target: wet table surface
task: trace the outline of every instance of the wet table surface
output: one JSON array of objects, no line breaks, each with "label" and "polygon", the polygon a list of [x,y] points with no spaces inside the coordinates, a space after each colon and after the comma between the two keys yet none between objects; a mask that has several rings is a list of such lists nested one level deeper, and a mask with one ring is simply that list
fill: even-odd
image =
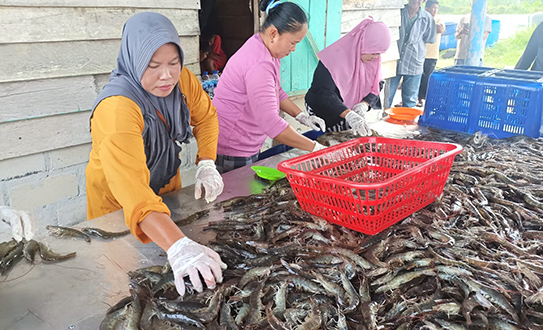
[{"label": "wet table surface", "polygon": [[[131,235],[113,240],[104,240],[93,237],[90,244],[85,241],[56,238],[49,235],[47,231],[36,233],[37,239],[45,243],[56,253],[77,252],[77,256],[72,259],[56,263],[43,263],[38,255],[33,266],[24,259],[14,266],[8,276],[0,277],[0,330],[83,329],[98,329],[109,307],[128,295],[129,271],[154,265],[162,265],[167,261],[165,252],[153,243],[143,244]],[[169,206],[174,220],[182,219],[202,209],[210,209],[210,215],[182,228],[185,235],[201,243],[208,243],[214,233],[202,231],[208,221],[222,220],[223,216],[221,211],[201,200],[194,200],[194,186],[192,185],[163,196],[165,203]],[[233,197],[259,193],[270,184],[257,178],[249,165],[223,175],[224,191],[217,201],[227,200]],[[122,209],[96,219],[75,225],[74,228],[95,227],[110,231],[126,231]],[[306,153],[296,149],[259,161],[254,164],[276,168],[279,162]],[[0,237],[0,241],[7,241],[9,237]]]}]

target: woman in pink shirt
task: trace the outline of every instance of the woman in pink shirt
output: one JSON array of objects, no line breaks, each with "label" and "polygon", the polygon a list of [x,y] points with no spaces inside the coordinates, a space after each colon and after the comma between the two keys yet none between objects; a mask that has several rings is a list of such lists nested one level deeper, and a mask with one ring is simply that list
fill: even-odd
[{"label": "woman in pink shirt", "polygon": [[257,160],[261,147],[268,136],[281,143],[308,151],[316,151],[325,147],[309,139],[295,131],[279,114],[280,109],[296,118],[299,122],[315,130],[325,130],[325,122],[316,116],[311,116],[304,112],[293,103],[281,87],[280,70],[280,59],[294,51],[297,43],[303,39],[308,31],[307,18],[303,10],[296,4],[289,2],[284,3],[272,0],[260,0],[260,10],[265,11],[267,16],[260,33],[253,35],[229,60],[218,83],[213,102],[216,107],[219,121],[219,136],[216,165],[219,172],[223,173],[252,163]]}]

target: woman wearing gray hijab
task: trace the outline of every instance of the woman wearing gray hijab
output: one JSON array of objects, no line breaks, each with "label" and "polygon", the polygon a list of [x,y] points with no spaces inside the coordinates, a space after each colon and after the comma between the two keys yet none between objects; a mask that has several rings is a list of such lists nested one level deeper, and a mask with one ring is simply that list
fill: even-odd
[{"label": "woman wearing gray hijab", "polygon": [[180,295],[184,295],[185,289],[183,277],[188,275],[195,289],[200,292],[204,289],[198,274],[202,276],[208,288],[213,288],[216,282],[222,282],[222,271],[226,266],[214,251],[189,239],[170,218],[170,211],[158,195],[182,188],[179,171],[181,144],[188,143],[193,133],[198,145],[195,198],[201,198],[203,186],[205,200],[212,202],[223,190],[223,181],[214,164],[218,137],[218,122],[215,108],[196,77],[183,64],[183,54],[176,29],[168,18],[157,13],[144,12],[135,15],[126,22],[123,29],[121,47],[117,61],[117,67],[112,73],[109,81],[96,100],[91,117],[92,148],[86,174],[88,220],[123,208],[125,221],[134,236],[144,243],[154,242],[166,251],[174,273],[176,287]]}]

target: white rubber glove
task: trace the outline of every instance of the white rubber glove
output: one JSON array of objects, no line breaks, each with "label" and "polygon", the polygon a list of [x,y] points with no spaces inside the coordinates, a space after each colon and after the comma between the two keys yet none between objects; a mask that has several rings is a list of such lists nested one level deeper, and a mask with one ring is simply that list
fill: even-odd
[{"label": "white rubber glove", "polygon": [[315,142],[315,145],[313,150],[311,151],[313,152],[327,148],[327,147],[317,142]]},{"label": "white rubber glove", "polygon": [[367,136],[371,134],[371,131],[369,127],[366,122],[365,118],[354,111],[349,111],[351,112],[348,112],[345,118],[350,127],[352,128],[355,133],[361,136]]},{"label": "white rubber glove", "polygon": [[365,102],[361,102],[354,105],[351,110],[362,116],[369,110],[369,105]]},{"label": "white rubber glove", "polygon": [[216,252],[209,248],[195,242],[187,237],[183,237],[175,242],[167,251],[167,256],[173,272],[177,291],[183,297],[185,293],[185,288],[184,277],[188,275],[191,283],[197,292],[203,292],[203,285],[198,274],[201,274],[208,288],[213,289],[217,283],[221,283],[223,279],[222,274],[222,269],[226,269],[227,265],[221,261],[220,257]]},{"label": "white rubber glove", "polygon": [[325,132],[326,128],[326,125],[324,120],[323,119],[313,115],[309,115],[306,113],[302,111],[300,114],[295,117],[296,120],[302,124],[309,127],[314,130],[320,130],[324,132]]},{"label": "white rubber glove", "polygon": [[0,206],[0,219],[10,225],[12,230],[12,235],[15,240],[19,242],[24,238],[29,241],[33,238],[35,231],[35,225],[28,214],[24,211],[18,211],[13,209],[6,206]]},{"label": "white rubber glove", "polygon": [[204,188],[205,192],[204,198],[208,203],[212,202],[222,193],[224,185],[222,178],[220,174],[217,170],[215,164],[213,160],[200,160],[197,169],[196,173],[195,190],[195,199],[198,199],[202,197],[202,187]]}]

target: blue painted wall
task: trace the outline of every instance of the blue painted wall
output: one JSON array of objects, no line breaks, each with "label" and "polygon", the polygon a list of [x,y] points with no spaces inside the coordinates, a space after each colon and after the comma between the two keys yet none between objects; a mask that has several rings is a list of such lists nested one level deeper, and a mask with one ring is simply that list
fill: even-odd
[{"label": "blue painted wall", "polygon": [[315,51],[319,51],[328,46],[340,38],[342,9],[343,0],[290,0],[302,7],[308,16],[309,22],[309,30],[308,34],[297,46],[295,51],[281,60],[281,80],[283,89],[290,95],[304,94],[310,86],[312,81],[314,71],[317,65],[318,61]]}]

